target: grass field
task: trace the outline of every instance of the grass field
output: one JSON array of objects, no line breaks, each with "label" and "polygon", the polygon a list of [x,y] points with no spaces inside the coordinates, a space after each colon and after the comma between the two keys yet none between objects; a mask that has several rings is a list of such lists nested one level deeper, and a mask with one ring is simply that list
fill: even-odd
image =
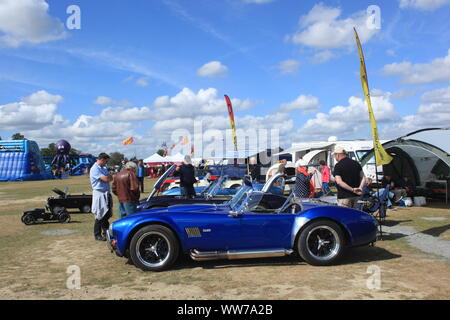
[{"label": "grass field", "polygon": [[[19,221],[22,211],[44,206],[53,186],[62,189],[69,187],[71,193],[91,193],[88,177],[80,176],[62,180],[28,182],[0,183],[0,293],[0,299],[161,299],[383,299],[450,299],[450,259],[430,253],[413,246],[407,237],[390,233],[385,234],[383,241],[378,241],[374,247],[363,247],[348,251],[341,264],[330,267],[315,267],[307,265],[295,256],[280,258],[227,261],[195,262],[183,257],[172,270],[156,273],[144,272],[136,268],[124,259],[111,254],[104,243],[93,240],[93,214],[72,213],[72,222],[68,224],[48,223],[26,226]],[[425,207],[402,208],[388,213],[387,226],[413,227],[419,233],[450,243],[450,208],[442,203],[432,203]],[[81,273],[81,289],[68,289],[66,284],[69,277],[68,266],[79,266]],[[381,271],[381,288],[371,289],[366,285],[374,265]],[[146,191],[150,191],[153,181],[146,179]],[[117,219],[117,203],[112,220]],[[51,235],[56,231],[67,233],[63,235]],[[422,218],[435,218],[428,221]]]}]

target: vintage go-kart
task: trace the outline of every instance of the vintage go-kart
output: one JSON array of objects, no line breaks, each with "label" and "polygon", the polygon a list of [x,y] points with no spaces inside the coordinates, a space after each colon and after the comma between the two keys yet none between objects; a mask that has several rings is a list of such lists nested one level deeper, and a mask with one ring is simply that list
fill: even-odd
[{"label": "vintage go-kart", "polygon": [[180,254],[190,255],[193,260],[201,261],[219,259],[232,259],[287,256],[296,253],[307,262],[313,265],[328,265],[336,263],[346,248],[370,244],[376,241],[377,231],[377,221],[370,214],[357,210],[296,199],[293,192],[288,196],[275,195],[267,191],[282,176],[279,174],[272,177],[264,186],[261,191],[254,191],[250,180],[244,180],[244,184],[232,199],[222,204],[209,203],[177,205],[135,213],[111,224],[107,234],[109,248],[118,255],[130,258],[134,265],[144,270],[159,271],[169,268],[174,264]]},{"label": "vintage go-kart", "polygon": [[61,223],[69,223],[71,219],[70,214],[64,209],[58,209],[50,212],[44,208],[37,208],[37,209],[26,211],[24,211],[21,220],[25,225],[31,225],[43,221],[57,221]]},{"label": "vintage go-kart", "polygon": [[49,197],[47,201],[47,206],[51,213],[55,213],[56,211],[60,211],[66,209],[79,209],[79,211],[83,213],[87,213],[91,212],[92,199],[92,195],[80,194],[82,195],[73,195],[69,194],[67,188],[63,191],[55,187],[52,191],[59,195],[56,197]]}]

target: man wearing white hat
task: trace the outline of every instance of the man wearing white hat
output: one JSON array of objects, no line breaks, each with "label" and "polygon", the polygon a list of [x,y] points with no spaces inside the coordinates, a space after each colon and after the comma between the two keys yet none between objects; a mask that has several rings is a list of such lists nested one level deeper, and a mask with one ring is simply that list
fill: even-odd
[{"label": "man wearing white hat", "polygon": [[333,174],[335,176],[338,192],[337,197],[338,201],[338,205],[351,208],[355,208],[359,197],[362,193],[362,189],[365,183],[365,177],[361,165],[357,162],[349,158],[345,149],[341,146],[337,146],[332,154],[337,162],[335,166]]}]

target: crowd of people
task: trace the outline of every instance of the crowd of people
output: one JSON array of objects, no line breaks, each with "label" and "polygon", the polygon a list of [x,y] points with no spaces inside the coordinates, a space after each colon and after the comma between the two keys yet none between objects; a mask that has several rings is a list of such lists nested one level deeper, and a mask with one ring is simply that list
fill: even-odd
[{"label": "crowd of people", "polygon": [[[338,145],[332,155],[336,161],[333,174],[337,191],[337,205],[352,208],[357,208],[358,200],[364,195],[384,194],[385,189],[389,187],[387,201],[388,207],[392,208],[394,204],[398,204],[402,199],[413,198],[416,193],[416,189],[412,179],[406,176],[394,181],[390,175],[383,176],[381,183],[381,187],[378,191],[373,190],[372,179],[365,177],[364,173],[360,164],[356,161],[349,158],[346,150]],[[294,189],[295,195],[300,198],[311,198],[324,195],[332,195],[330,188],[331,172],[324,159],[319,162],[320,166],[322,188],[318,191],[312,182],[312,178],[317,171],[314,169],[308,171],[308,165],[303,159],[299,159],[295,164],[296,170],[296,183]]]},{"label": "crowd of people", "polygon": [[[140,196],[144,191],[144,177],[150,175],[142,161],[135,162],[131,161],[126,162],[122,161],[119,170],[109,171],[107,167],[110,156],[105,153],[100,153],[96,161],[90,171],[90,182],[93,190],[91,211],[95,215],[94,230],[94,236],[97,241],[106,241],[106,233],[109,227],[109,220],[113,214],[113,201],[112,194],[117,196],[119,203],[118,214],[119,220],[137,211],[137,207],[139,203]],[[195,191],[193,186],[197,181],[195,177],[195,169],[192,164],[191,158],[186,156],[183,163],[176,168],[175,175],[180,177],[180,186],[183,194],[187,197],[191,197],[195,196]],[[168,168],[167,166],[162,166],[162,171],[157,174],[162,175]]]}]

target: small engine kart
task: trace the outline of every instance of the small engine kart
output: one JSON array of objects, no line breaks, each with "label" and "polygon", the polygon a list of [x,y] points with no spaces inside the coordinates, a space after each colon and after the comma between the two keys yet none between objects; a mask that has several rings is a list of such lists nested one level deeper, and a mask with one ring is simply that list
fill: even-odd
[{"label": "small engine kart", "polygon": [[55,212],[50,212],[43,208],[38,208],[28,211],[24,211],[21,220],[25,225],[31,225],[41,221],[58,221],[61,223],[69,223],[71,219],[70,214],[64,209],[53,210]]},{"label": "small engine kart", "polygon": [[63,191],[57,188],[51,190],[60,196],[56,197],[49,197],[47,200],[47,206],[50,212],[54,213],[61,210],[68,209],[79,209],[83,213],[87,213],[91,212],[92,199],[92,195],[80,194],[82,195],[73,195],[69,194],[67,188]]}]

